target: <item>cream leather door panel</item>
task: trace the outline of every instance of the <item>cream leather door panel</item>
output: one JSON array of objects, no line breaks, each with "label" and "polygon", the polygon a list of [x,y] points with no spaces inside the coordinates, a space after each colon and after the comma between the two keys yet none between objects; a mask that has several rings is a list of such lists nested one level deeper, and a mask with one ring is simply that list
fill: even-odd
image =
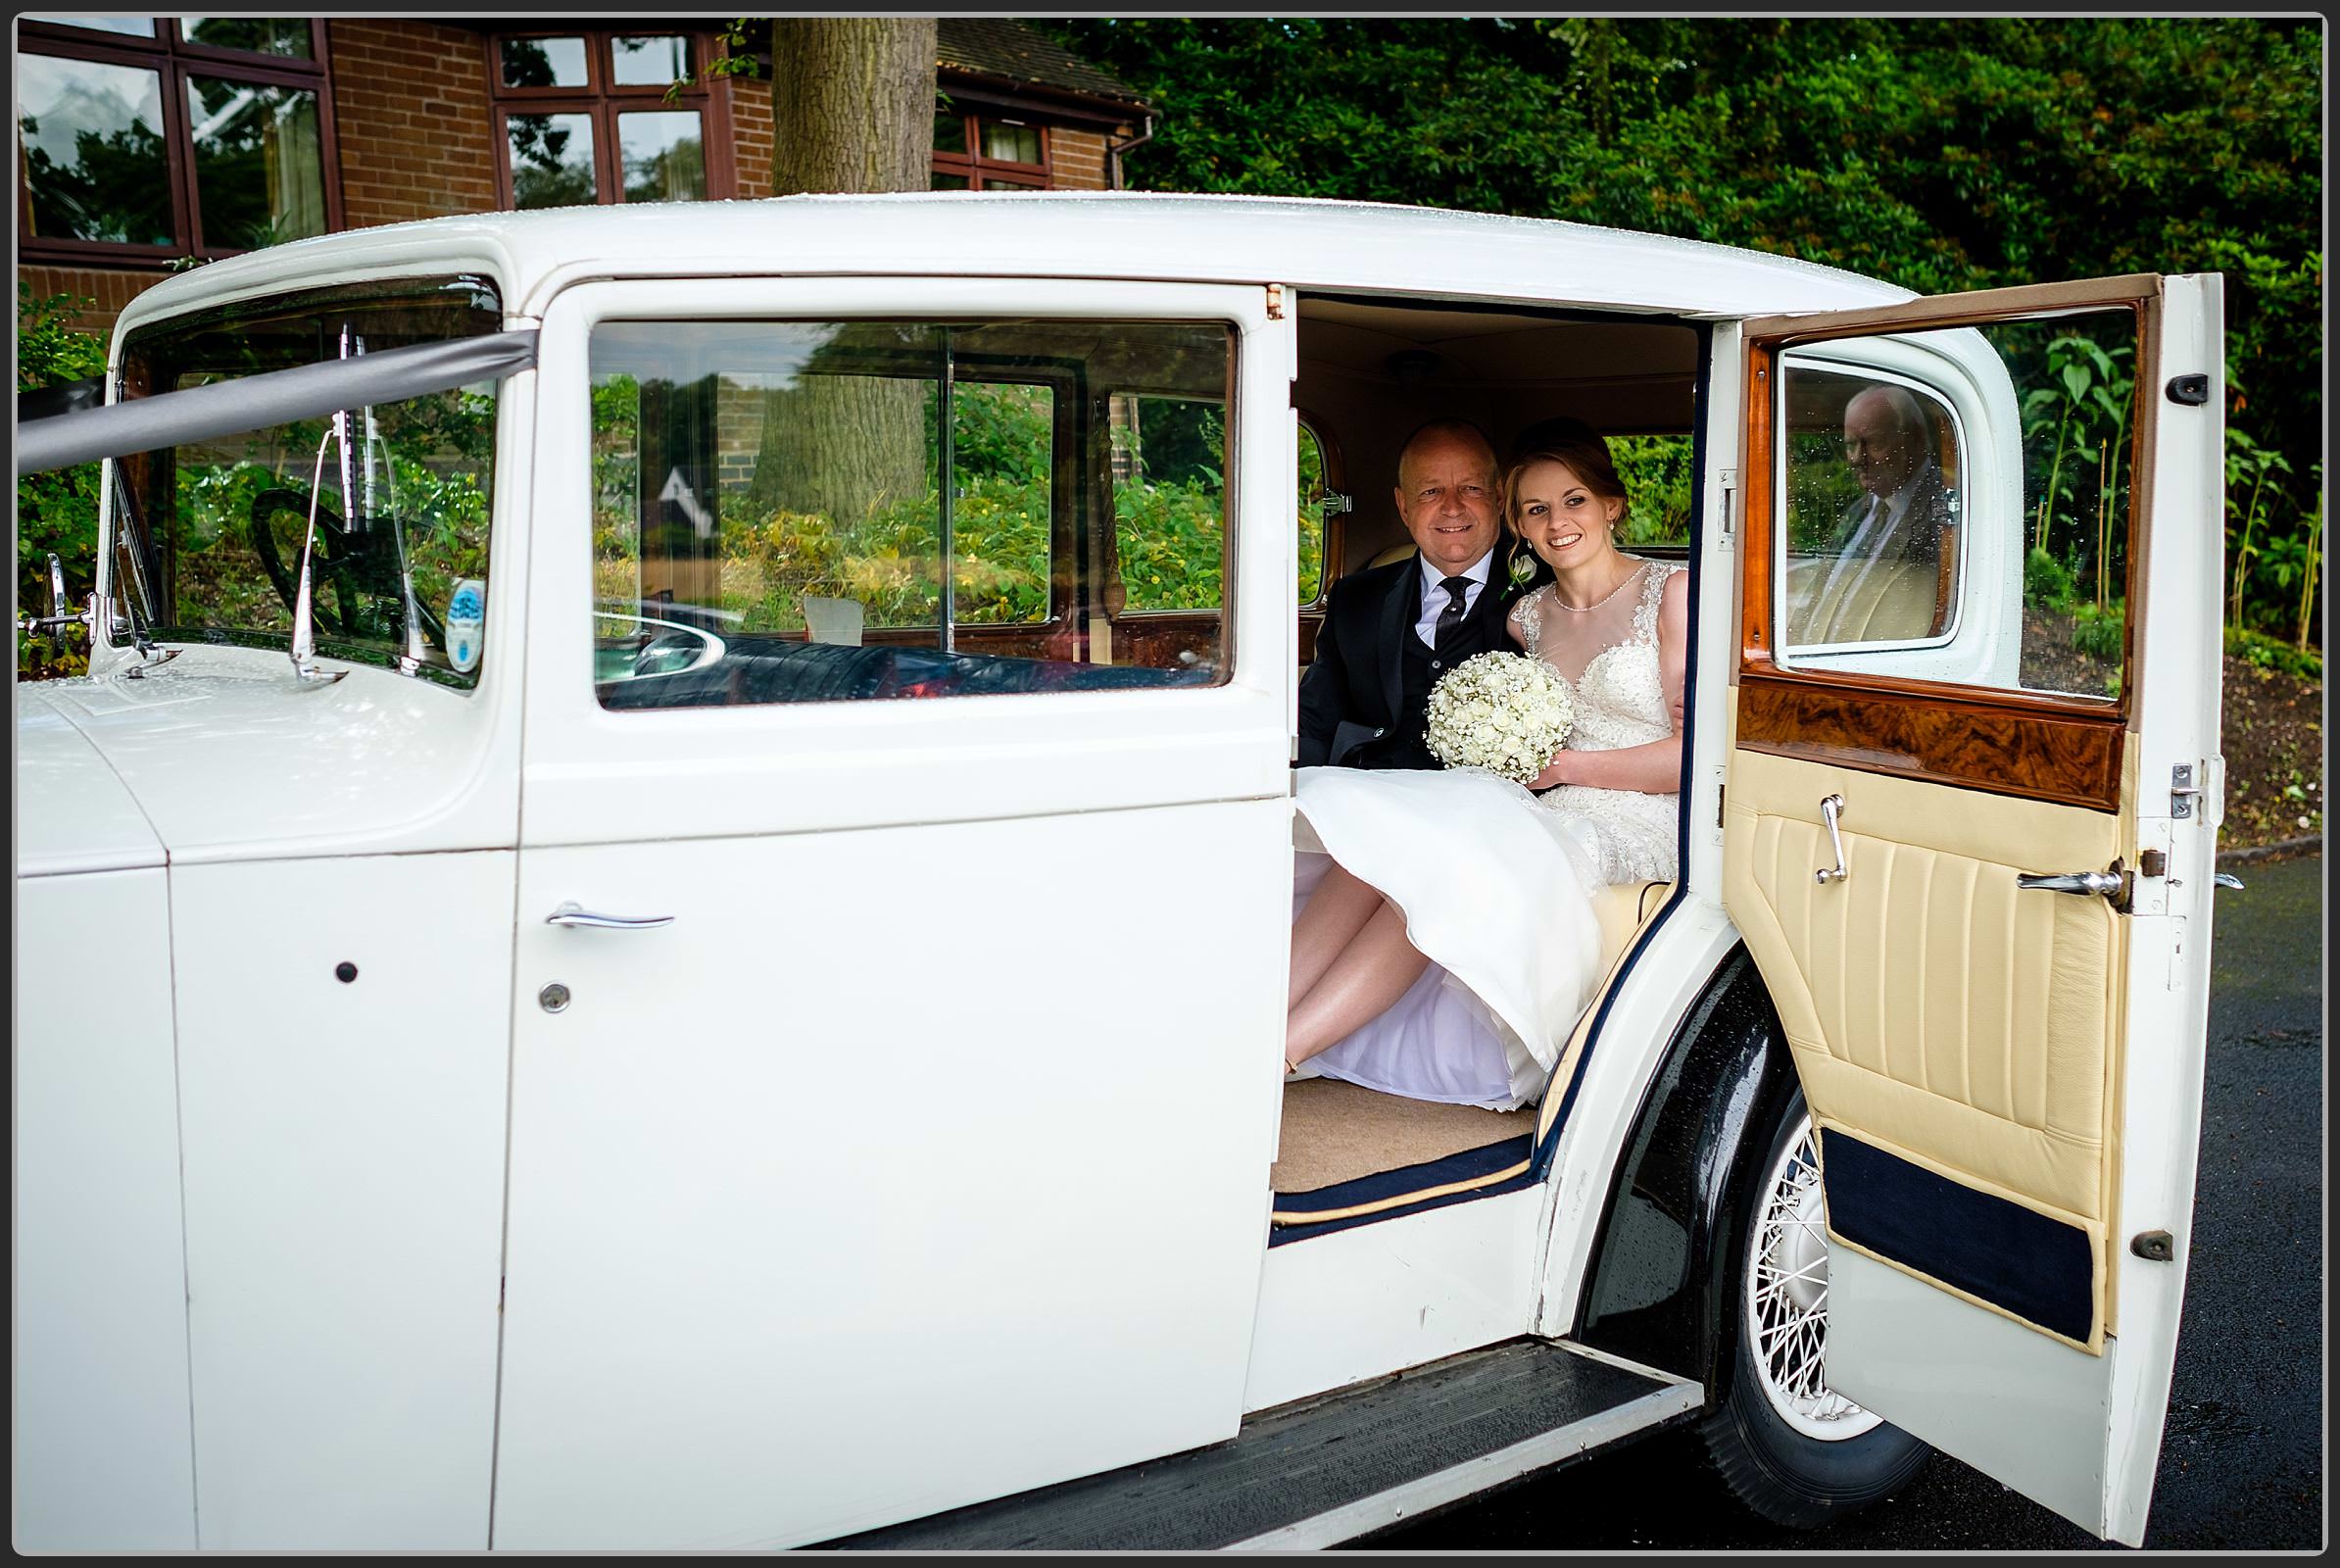
[{"label": "cream leather door panel", "polygon": [[[1954,1293],[2095,1351],[2104,1332],[2102,1231],[2110,1216],[2110,1049],[2117,1004],[2119,919],[2106,902],[2019,890],[2015,877],[2027,866],[2108,864],[2119,852],[2111,814],[2040,803],[1957,795],[1946,811],[1939,787],[1748,752],[1735,758],[1727,799],[1726,901],[1770,989],[1828,1152],[1848,1138],[2055,1222],[2086,1260],[2083,1276],[2065,1278],[2061,1292],[1992,1301],[1919,1264],[1873,1252]],[[1839,829],[1848,876],[1823,885],[1813,875],[1835,859],[1818,804],[1831,794],[1846,802]]]},{"label": "cream leather door panel", "polygon": [[[1828,1387],[2107,1538],[2141,1541],[2174,1353],[2198,1139],[2216,817],[2171,784],[2208,775],[2217,758],[2221,514],[2219,280],[2143,275],[1746,323],[1744,472],[1754,477],[1734,563],[1742,598],[1724,809],[1724,903],[1769,989],[1816,1124],[1830,1242]],[[1939,564],[1947,630],[1901,646],[1813,608],[1815,581],[1926,579]],[[2128,607],[2125,646],[2075,658],[2067,629],[2024,604],[2023,560],[2040,547],[2085,563],[2111,612]],[[2087,490],[2050,481],[2032,393],[2085,359],[2122,416],[2101,432],[2047,431],[2106,454]]]}]

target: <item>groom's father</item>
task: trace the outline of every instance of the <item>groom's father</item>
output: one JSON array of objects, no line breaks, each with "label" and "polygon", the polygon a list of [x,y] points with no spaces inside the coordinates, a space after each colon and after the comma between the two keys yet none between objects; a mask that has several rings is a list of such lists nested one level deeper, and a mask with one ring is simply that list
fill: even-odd
[{"label": "groom's father", "polygon": [[1400,451],[1395,506],[1418,551],[1404,560],[1344,577],[1334,586],[1299,696],[1298,764],[1428,769],[1441,766],[1424,741],[1425,710],[1431,688],[1444,672],[1474,654],[1510,647],[1502,628],[1507,573],[1495,454],[1486,434],[1466,420],[1440,418],[1419,428]]}]

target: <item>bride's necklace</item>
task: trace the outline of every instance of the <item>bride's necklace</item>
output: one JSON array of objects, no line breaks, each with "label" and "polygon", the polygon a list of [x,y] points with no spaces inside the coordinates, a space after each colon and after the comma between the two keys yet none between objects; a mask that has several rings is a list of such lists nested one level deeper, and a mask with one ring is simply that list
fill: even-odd
[{"label": "bride's necklace", "polygon": [[1593,604],[1580,607],[1568,603],[1560,596],[1556,582],[1550,600],[1562,610],[1583,613],[1595,611],[1614,599],[1639,573],[1640,567],[1636,564],[1611,591]]}]

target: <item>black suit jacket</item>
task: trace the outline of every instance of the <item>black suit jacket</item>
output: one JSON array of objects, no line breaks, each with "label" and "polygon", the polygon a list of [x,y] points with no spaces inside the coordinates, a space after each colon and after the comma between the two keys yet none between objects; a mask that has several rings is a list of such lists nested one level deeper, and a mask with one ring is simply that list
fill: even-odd
[{"label": "black suit jacket", "polygon": [[[1421,612],[1421,559],[1416,552],[1397,562],[1353,574],[1335,583],[1316,640],[1312,662],[1299,686],[1297,765],[1394,766],[1375,754],[1372,743],[1402,729],[1403,639],[1410,636]],[[1498,546],[1490,564],[1490,578],[1476,596],[1468,619],[1482,624],[1488,647],[1511,647],[1501,623],[1510,604],[1506,552]]]}]

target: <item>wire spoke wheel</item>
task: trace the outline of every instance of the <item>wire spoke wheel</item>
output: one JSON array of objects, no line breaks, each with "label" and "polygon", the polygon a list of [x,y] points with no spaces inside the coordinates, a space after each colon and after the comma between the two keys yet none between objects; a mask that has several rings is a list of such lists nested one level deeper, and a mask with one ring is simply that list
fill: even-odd
[{"label": "wire spoke wheel", "polygon": [[1828,1321],[1828,1251],[1822,1191],[1812,1123],[1807,1113],[1768,1174],[1762,1188],[1755,1230],[1748,1243],[1742,1294],[1743,1331],[1761,1390],[1773,1410],[1799,1434],[1826,1442],[1842,1442],[1865,1435],[1881,1424],[1881,1419],[1828,1387],[1823,1362]]}]

